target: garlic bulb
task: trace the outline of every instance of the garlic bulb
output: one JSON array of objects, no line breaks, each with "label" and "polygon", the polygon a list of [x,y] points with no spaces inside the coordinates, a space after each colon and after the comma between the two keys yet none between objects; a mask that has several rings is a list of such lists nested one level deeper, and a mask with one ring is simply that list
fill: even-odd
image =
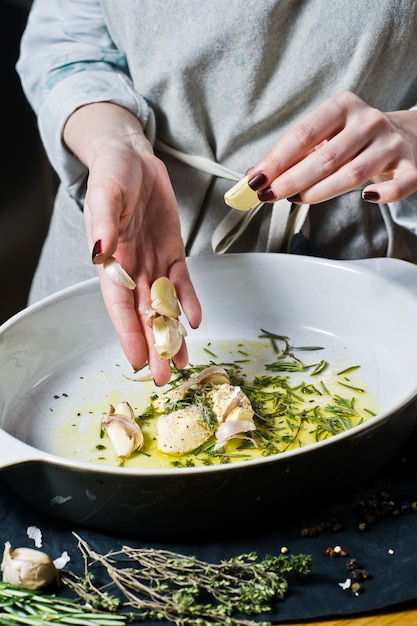
[{"label": "garlic bulb", "polygon": [[122,402],[117,405],[116,409],[110,405],[109,413],[102,418],[102,427],[106,432],[114,448],[117,457],[126,458],[130,456],[135,450],[139,450],[143,445],[144,441],[144,437],[142,432],[134,417],[134,413],[132,408],[128,402]]},{"label": "garlic bulb", "polygon": [[51,558],[44,552],[30,548],[17,548],[12,550],[10,542],[6,542],[1,567],[3,581],[18,587],[30,590],[40,589],[47,586],[52,583],[57,576],[57,570]]},{"label": "garlic bulb", "polygon": [[117,260],[113,256],[104,261],[103,266],[104,270],[113,281],[132,290],[136,288],[136,284],[123,267],[119,264]]}]

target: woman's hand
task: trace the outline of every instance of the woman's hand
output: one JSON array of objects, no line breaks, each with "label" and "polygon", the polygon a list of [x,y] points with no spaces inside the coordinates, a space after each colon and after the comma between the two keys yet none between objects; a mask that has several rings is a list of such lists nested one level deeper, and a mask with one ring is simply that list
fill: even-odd
[{"label": "woman's hand", "polygon": [[384,113],[368,105],[353,93],[343,93],[330,98],[286,132],[274,147],[248,172],[249,186],[257,192],[260,201],[273,202],[278,199],[288,198],[294,202],[312,204],[324,201],[364,185],[363,196],[365,200],[384,203],[399,201],[417,190],[417,111],[400,111]]},{"label": "woman's hand", "polygon": [[[77,109],[68,120],[64,130],[64,139],[67,145],[89,169],[86,197],[84,209],[87,237],[94,263],[97,264],[104,301],[124,351],[134,369],[139,369],[148,363],[156,385],[162,385],[168,382],[171,374],[169,361],[161,361],[154,347],[153,333],[145,311],[150,305],[150,286],[157,277],[167,276],[175,287],[184,312],[192,328],[197,328],[201,321],[201,308],[188,273],[176,199],[164,164],[157,158],[138,121],[129,111],[110,103],[96,103]],[[114,283],[100,265],[113,254],[137,284],[134,291]],[[189,362],[185,341],[173,361],[179,369]]]}]

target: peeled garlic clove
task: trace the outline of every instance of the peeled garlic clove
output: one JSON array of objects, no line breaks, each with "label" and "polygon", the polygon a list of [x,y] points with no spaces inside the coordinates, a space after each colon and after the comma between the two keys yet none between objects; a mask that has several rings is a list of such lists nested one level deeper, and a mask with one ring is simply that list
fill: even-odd
[{"label": "peeled garlic clove", "polygon": [[142,447],[144,440],[143,434],[138,424],[134,420],[133,422],[121,415],[112,414],[103,417],[102,426],[109,438],[115,451],[117,457],[124,458],[128,458],[134,451],[138,450]]},{"label": "peeled garlic clove", "polygon": [[103,267],[105,271],[112,280],[118,284],[128,288],[132,290],[136,288],[136,284],[123,267],[119,264],[117,260],[112,256],[103,262]]},{"label": "peeled garlic clove", "polygon": [[251,189],[248,184],[248,176],[245,176],[240,180],[228,191],[224,195],[224,200],[227,205],[235,209],[246,211],[260,204],[260,201],[258,197],[257,192]]},{"label": "peeled garlic clove", "polygon": [[154,346],[161,360],[168,360],[177,354],[181,347],[183,336],[187,336],[185,329],[179,321],[165,316],[160,316],[152,319],[152,326],[155,342]]},{"label": "peeled garlic clove", "polygon": [[227,413],[225,420],[226,422],[231,421],[238,421],[236,420],[245,421],[253,421],[254,412],[251,407],[243,406],[239,405]]},{"label": "peeled garlic clove", "polygon": [[175,287],[167,277],[163,276],[154,281],[151,287],[151,292],[150,292],[152,304],[151,305],[154,310],[160,315],[172,318],[177,318],[180,314],[180,308]]},{"label": "peeled garlic clove", "polygon": [[57,570],[51,558],[44,552],[30,548],[17,548],[12,550],[10,542],[6,542],[1,567],[3,581],[18,587],[30,590],[36,590],[47,586],[52,583],[57,576]]}]

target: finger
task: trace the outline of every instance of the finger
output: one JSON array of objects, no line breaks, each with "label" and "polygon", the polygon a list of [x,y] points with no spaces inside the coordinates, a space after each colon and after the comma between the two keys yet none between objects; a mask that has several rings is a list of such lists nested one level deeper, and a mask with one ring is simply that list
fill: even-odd
[{"label": "finger", "polygon": [[297,123],[289,130],[283,136],[273,148],[252,168],[251,172],[263,172],[267,180],[271,181],[298,162],[320,145],[333,137],[345,126],[347,103],[340,97],[334,97],[324,102],[320,106]]},{"label": "finger", "polygon": [[362,195],[365,200],[371,202],[380,202],[382,203],[397,202],[407,197],[417,191],[417,172],[416,168],[408,167],[395,175],[391,178],[366,186],[363,191]]},{"label": "finger", "polygon": [[[344,131],[330,141],[323,142],[321,146],[310,152],[306,157],[273,181],[265,192],[267,198],[262,191],[258,193],[260,200],[265,201],[291,197],[316,185],[315,189],[321,189],[329,198],[342,192],[342,188],[338,189],[335,182],[340,180],[344,191],[346,187],[352,188],[370,179],[366,159],[342,170],[345,165],[351,163],[355,156],[364,146],[363,138],[358,134],[354,134]],[[347,183],[346,176],[351,176],[352,182]],[[311,193],[306,201],[313,202]],[[324,192],[324,189],[333,188],[332,192]],[[340,177],[332,176],[339,171],[341,172]],[[322,186],[317,184],[322,182]]]},{"label": "finger", "polygon": [[183,339],[182,345],[181,348],[177,354],[172,359],[175,366],[177,370],[180,370],[184,368],[188,363],[188,351],[186,343],[187,342]]},{"label": "finger", "polygon": [[[154,341],[155,343],[153,332],[151,326],[147,325],[145,329],[145,334],[148,346],[148,363],[155,385],[162,386],[168,383],[171,377],[171,365],[169,360],[165,359],[161,359],[154,347]],[[183,366],[187,364],[187,359]]]},{"label": "finger", "polygon": [[92,190],[87,194],[84,206],[84,214],[88,244],[92,254],[93,263],[98,264],[102,263],[113,254],[117,246],[120,209],[119,206],[120,199],[115,191],[100,184],[94,186]]},{"label": "finger", "polygon": [[379,149],[377,145],[373,145],[360,153],[355,157],[331,173],[314,182],[304,189],[297,193],[297,198],[290,196],[293,201],[311,204],[322,202],[362,186],[371,180],[377,173],[385,170],[387,166],[387,156],[384,151]]},{"label": "finger", "polygon": [[136,293],[127,288],[114,283],[111,278],[107,276],[100,266],[99,273],[101,289],[106,308],[116,331],[119,341],[126,356],[134,369],[141,369],[146,364],[148,355],[147,344],[145,339],[142,325],[137,312],[136,299]]},{"label": "finger", "polygon": [[190,277],[188,269],[185,261],[175,263],[171,269],[168,276],[175,287],[179,301],[191,327],[194,329],[200,325],[202,317],[202,312],[201,305]]},{"label": "finger", "polygon": [[101,286],[104,300],[111,320],[113,324],[121,346],[127,358],[134,370],[140,370],[148,364],[156,385],[161,386],[169,382],[171,375],[169,361],[161,360],[154,347],[154,338],[152,329],[147,322],[146,312],[142,315],[146,318],[142,321],[136,305],[135,294],[127,288],[115,284],[100,270]]},{"label": "finger", "polygon": [[[148,362],[155,384],[159,386],[165,385],[169,382],[171,375],[171,368],[169,360],[161,360],[159,355],[154,346],[155,340],[151,322],[150,323],[149,313],[151,305],[150,298],[150,282],[146,277],[146,273],[141,273],[140,277],[137,284],[137,289],[140,300],[140,304],[138,310],[141,321],[143,332],[147,346]],[[177,354],[172,359],[177,369],[182,369],[188,364],[188,353],[186,344],[184,338],[181,347]]]}]

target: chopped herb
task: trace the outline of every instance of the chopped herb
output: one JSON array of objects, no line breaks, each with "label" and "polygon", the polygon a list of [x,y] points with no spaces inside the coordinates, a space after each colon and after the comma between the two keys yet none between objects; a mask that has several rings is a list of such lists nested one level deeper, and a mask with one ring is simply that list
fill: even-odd
[{"label": "chopped herb", "polygon": [[352,373],[352,372],[357,370],[361,367],[358,365],[354,366],[352,366],[341,371],[337,372],[338,377],[339,376],[344,375],[348,373]]},{"label": "chopped herb", "polygon": [[208,353],[208,354],[214,358],[216,358],[216,355],[207,348],[204,348],[204,351]]}]

